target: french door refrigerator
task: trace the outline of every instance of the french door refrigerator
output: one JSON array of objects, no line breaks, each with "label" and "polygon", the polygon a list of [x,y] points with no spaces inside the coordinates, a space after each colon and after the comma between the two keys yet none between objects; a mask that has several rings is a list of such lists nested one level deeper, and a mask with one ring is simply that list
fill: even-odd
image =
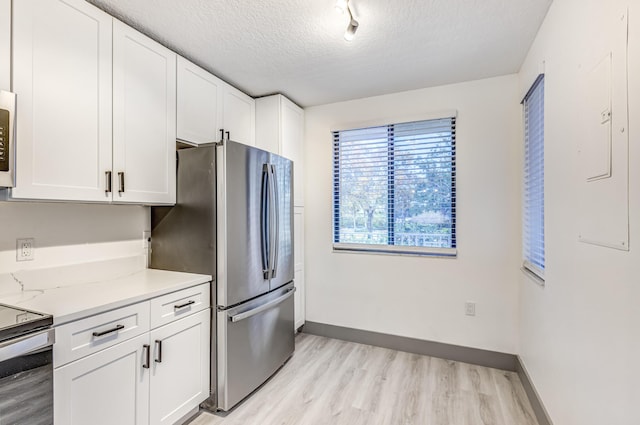
[{"label": "french door refrigerator", "polygon": [[213,145],[177,150],[177,204],[173,207],[152,207],[151,268],[209,274],[214,276],[212,291],[212,345],[211,384],[212,396],[204,405],[210,409],[229,410],[274,374],[294,351],[294,287],[292,175],[294,165],[289,160],[262,150],[231,141],[226,141]]}]

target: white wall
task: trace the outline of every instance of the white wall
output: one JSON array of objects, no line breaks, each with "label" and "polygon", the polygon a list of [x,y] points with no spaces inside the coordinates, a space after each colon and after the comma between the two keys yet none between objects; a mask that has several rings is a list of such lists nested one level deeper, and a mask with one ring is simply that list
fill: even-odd
[{"label": "white wall", "polygon": [[[638,125],[640,121],[640,2],[619,0],[555,0],[520,73],[520,91],[525,91],[538,71],[540,63],[545,62],[545,204],[547,267],[545,288],[538,286],[524,276],[520,275],[521,299],[520,354],[555,425],[639,425],[640,375],[640,216],[640,157]],[[587,95],[575,85],[580,71],[578,65],[589,55],[596,53],[613,34],[627,5],[629,9],[629,127],[630,251],[626,252],[578,242],[577,218],[586,212],[579,209],[577,195],[582,184],[576,172],[578,165],[577,147],[582,117],[575,111]]]},{"label": "white wall", "polygon": [[[311,321],[512,353],[516,352],[519,263],[519,165],[520,139],[520,113],[517,75],[503,77],[319,106],[306,109],[305,225],[306,320]],[[457,109],[457,188],[458,258],[450,259],[332,252],[332,128],[345,124],[379,120],[393,122],[424,117],[434,112]],[[477,317],[463,315],[466,300],[477,301]]]},{"label": "white wall", "polygon": [[[22,270],[57,266],[144,254],[142,232],[150,228],[149,219],[149,208],[140,206],[102,205],[59,203],[0,202],[0,274]],[[35,257],[34,261],[16,262],[16,238],[35,238]]]}]

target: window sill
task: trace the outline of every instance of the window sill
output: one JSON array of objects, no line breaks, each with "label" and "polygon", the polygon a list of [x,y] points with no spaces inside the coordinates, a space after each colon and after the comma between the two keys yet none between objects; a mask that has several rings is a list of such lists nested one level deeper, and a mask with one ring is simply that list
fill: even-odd
[{"label": "window sill", "polygon": [[382,246],[378,247],[374,245],[346,244],[337,244],[333,243],[333,253],[347,253],[366,254],[411,256],[426,257],[449,258],[457,258],[457,248],[420,248],[416,247],[390,246]]},{"label": "window sill", "polygon": [[526,277],[538,285],[542,287],[545,287],[545,279],[539,276],[535,273],[530,270],[523,265],[521,268],[521,270]]}]

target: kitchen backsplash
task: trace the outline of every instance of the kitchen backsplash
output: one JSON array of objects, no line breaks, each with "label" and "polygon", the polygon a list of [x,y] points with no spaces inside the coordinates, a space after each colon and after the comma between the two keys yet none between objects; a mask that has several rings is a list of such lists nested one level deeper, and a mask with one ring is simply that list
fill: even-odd
[{"label": "kitchen backsplash", "polygon": [[[140,206],[57,203],[0,202],[0,274],[26,270],[61,266],[71,264],[105,260],[147,254],[143,242],[143,232],[150,229],[149,208]],[[33,260],[17,262],[16,239],[33,238]]]}]

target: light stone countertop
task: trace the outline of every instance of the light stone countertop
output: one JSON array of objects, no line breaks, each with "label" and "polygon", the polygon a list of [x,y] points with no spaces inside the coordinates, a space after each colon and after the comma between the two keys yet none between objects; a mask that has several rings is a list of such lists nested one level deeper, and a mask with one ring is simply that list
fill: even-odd
[{"label": "light stone countertop", "polygon": [[153,298],[210,281],[213,276],[143,268],[144,260],[138,256],[120,259],[45,269],[19,271],[0,275],[0,303],[6,304],[53,315],[54,326]]}]

